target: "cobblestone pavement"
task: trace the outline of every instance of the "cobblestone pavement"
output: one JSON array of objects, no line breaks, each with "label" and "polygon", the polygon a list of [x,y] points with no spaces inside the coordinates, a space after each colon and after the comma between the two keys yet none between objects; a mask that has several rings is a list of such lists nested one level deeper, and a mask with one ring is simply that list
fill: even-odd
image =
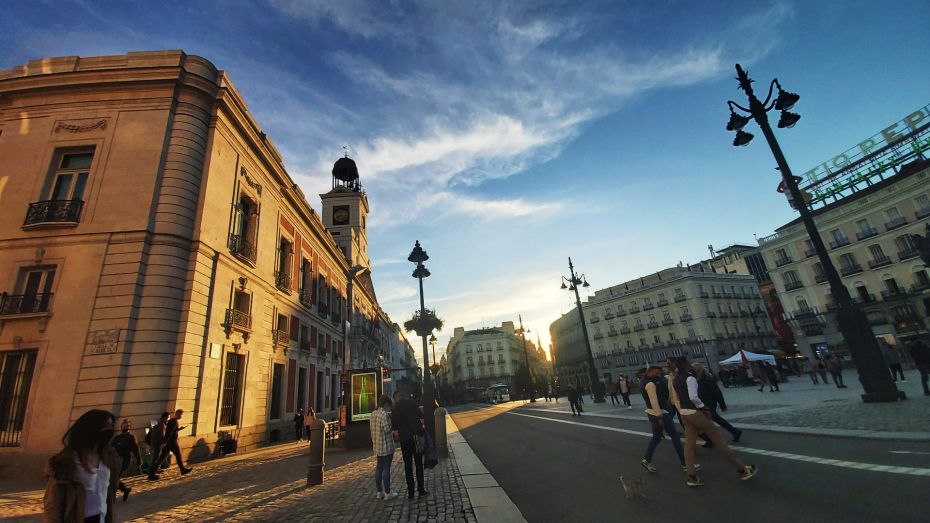
[{"label": "cobblestone pavement", "polygon": [[[405,496],[386,502],[376,499],[373,481],[374,461],[369,450],[340,451],[328,449],[325,485],[305,487],[308,458],[306,445],[285,444],[270,450],[199,464],[191,475],[181,478],[175,469],[164,474],[159,482],[149,482],[140,476],[126,481],[134,490],[127,503],[117,502],[117,518],[121,521],[328,521],[378,522],[385,521],[448,521],[475,522],[474,514],[454,458],[446,459],[425,474],[429,496],[408,501]],[[23,521],[41,521],[41,491],[0,495],[0,517]],[[406,491],[401,453],[397,451],[392,469],[392,486],[400,492]]]}]

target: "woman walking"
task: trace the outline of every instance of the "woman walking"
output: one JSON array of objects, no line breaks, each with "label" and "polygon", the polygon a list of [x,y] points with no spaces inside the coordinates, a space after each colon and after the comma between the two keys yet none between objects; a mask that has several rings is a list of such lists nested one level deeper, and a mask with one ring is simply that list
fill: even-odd
[{"label": "woman walking", "polygon": [[46,471],[48,480],[44,497],[44,515],[47,522],[79,522],[111,523],[114,519],[115,494],[119,480],[120,458],[110,444],[114,431],[115,417],[110,412],[95,409],[85,413],[68,429],[63,438],[64,449],[49,460]]},{"label": "woman walking", "polygon": [[624,403],[628,409],[632,408],[630,400],[630,387],[629,382],[625,375],[620,378],[618,385],[620,393],[622,397]]},{"label": "woman walking", "polygon": [[397,493],[391,491],[391,481],[390,477],[391,467],[396,446],[393,438],[391,412],[393,403],[389,396],[383,394],[379,400],[379,408],[372,413],[370,421],[370,429],[376,461],[375,480],[378,499],[390,500],[399,497]]}]

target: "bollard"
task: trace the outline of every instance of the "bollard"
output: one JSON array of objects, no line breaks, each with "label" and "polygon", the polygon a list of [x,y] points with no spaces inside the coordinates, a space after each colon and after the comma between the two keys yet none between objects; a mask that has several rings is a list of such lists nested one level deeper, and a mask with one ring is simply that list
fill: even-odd
[{"label": "bollard", "polygon": [[319,419],[313,421],[310,427],[310,462],[307,475],[307,486],[320,485],[324,483],[325,449],[325,422]]},{"label": "bollard", "polygon": [[447,413],[446,409],[439,407],[434,411],[435,427],[435,443],[437,454],[437,458],[447,458],[448,456],[447,436],[446,427],[446,417]]}]

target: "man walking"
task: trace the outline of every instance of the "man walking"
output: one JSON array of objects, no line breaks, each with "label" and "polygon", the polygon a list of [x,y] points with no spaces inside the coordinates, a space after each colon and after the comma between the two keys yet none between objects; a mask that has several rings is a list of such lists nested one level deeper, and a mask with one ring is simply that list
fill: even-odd
[{"label": "man walking", "polygon": [[[642,382],[644,385],[641,391],[646,404],[645,412],[649,418],[652,428],[652,437],[647,446],[644,457],[641,462],[642,466],[651,473],[656,473],[657,469],[652,463],[655,450],[660,442],[664,439],[663,432],[669,435],[683,469],[686,464],[685,456],[680,438],[674,423],[674,417],[670,410],[668,387],[666,381],[662,376],[662,369],[658,366],[650,366],[647,370]],[[695,467],[700,470],[700,465]]]},{"label": "man walking", "polygon": [[896,348],[887,343],[885,339],[881,337],[876,337],[876,340],[882,350],[883,354],[891,372],[894,381],[897,381],[898,376],[900,376],[901,380],[906,382],[901,363],[901,357]]},{"label": "man walking", "polygon": [[831,354],[828,358],[826,363],[827,369],[830,373],[838,389],[839,388],[848,388],[844,385],[841,364],[836,356]]},{"label": "man walking", "polygon": [[167,412],[163,412],[157,424],[151,428],[145,440],[149,447],[149,463],[148,480],[155,480],[159,479],[158,473],[161,466],[162,461],[158,459],[165,441],[166,425],[171,413]]},{"label": "man walking", "polygon": [[719,434],[713,424],[709,410],[700,399],[697,378],[691,373],[688,360],[684,357],[679,357],[676,362],[678,367],[678,371],[674,379],[673,388],[674,395],[672,399],[677,406],[686,429],[685,456],[687,479],[686,484],[690,487],[703,486],[703,480],[696,475],[698,468],[694,465],[695,445],[699,434],[704,433],[712,442],[736,468],[741,480],[748,480],[756,474],[756,467],[752,465],[746,465],[736,456]]},{"label": "man walking", "polygon": [[819,381],[817,375],[817,369],[815,364],[813,360],[807,359],[804,364],[805,371],[809,374],[813,384],[818,385]]},{"label": "man walking", "polygon": [[920,373],[921,382],[925,396],[930,396],[930,388],[928,388],[928,378],[930,378],[930,349],[925,342],[918,340],[911,342],[910,349],[911,357],[913,358],[915,365]]},{"label": "man walking", "polygon": [[[392,410],[392,417],[393,429],[397,435],[400,442],[405,471],[405,475],[408,492],[408,499],[413,499],[415,486],[420,497],[429,494],[425,489],[423,467],[423,453],[417,453],[415,438],[417,434],[424,434],[422,419],[422,414],[416,402],[398,391],[394,396],[394,404]],[[416,472],[416,485],[414,481],[414,464]]]},{"label": "man walking", "polygon": [[820,376],[824,384],[829,384],[829,381],[827,377],[827,370],[825,362],[820,358],[818,358],[815,365],[815,369]]},{"label": "man walking", "polygon": [[174,417],[170,418],[165,426],[165,435],[158,458],[154,461],[154,466],[150,468],[149,479],[158,479],[152,475],[162,461],[171,453],[175,456],[181,475],[185,475],[191,472],[192,468],[184,466],[182,457],[178,442],[178,433],[186,427],[178,424],[184,413],[182,409],[175,410]]},{"label": "man walking", "polygon": [[[701,400],[709,410],[712,420],[733,435],[733,442],[738,442],[741,436],[742,430],[737,429],[724,419],[720,415],[717,411],[718,405],[724,413],[727,409],[723,394],[713,377],[704,372],[703,367],[698,363],[693,363],[692,367],[698,382],[698,395]],[[711,447],[714,445],[709,439],[705,447]]]},{"label": "man walking", "polygon": [[392,492],[390,475],[393,456],[396,449],[392,432],[391,410],[393,402],[387,395],[382,395],[379,401],[379,407],[372,414],[370,421],[370,432],[373,444],[373,449],[376,459],[375,481],[378,499],[391,500],[397,497],[398,493]]},{"label": "man walking", "polygon": [[[122,460],[119,476],[122,477],[126,472],[130,466],[132,457],[134,457],[141,467],[142,462],[139,447],[136,437],[130,432],[132,426],[131,422],[128,418],[124,418],[121,424],[121,433],[116,436],[111,440],[111,444]],[[123,494],[123,502],[127,501],[129,495],[133,487],[126,486],[124,482],[120,480],[117,487]]]},{"label": "man walking", "polygon": [[618,385],[619,384],[615,383],[611,385],[610,394],[611,402],[612,406],[615,405],[619,405],[620,403],[618,396]]},{"label": "man walking", "polygon": [[630,398],[630,389],[629,382],[625,375],[620,377],[618,384],[619,390],[623,400],[623,402],[627,407],[628,409],[632,409]]},{"label": "man walking", "polygon": [[302,440],[302,436],[304,429],[304,417],[302,409],[298,408],[297,412],[294,416],[293,421],[295,429],[295,439],[299,444]]},{"label": "man walking", "polygon": [[581,416],[582,408],[579,402],[579,392],[575,388],[570,386],[567,393],[567,398],[570,404],[572,416]]}]

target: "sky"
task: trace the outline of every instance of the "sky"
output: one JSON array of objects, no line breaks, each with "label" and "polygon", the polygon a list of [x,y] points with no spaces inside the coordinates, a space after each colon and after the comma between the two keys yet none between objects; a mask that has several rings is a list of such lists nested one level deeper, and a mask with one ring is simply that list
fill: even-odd
[{"label": "sky", "polygon": [[417,286],[406,258],[417,239],[430,256],[425,301],[445,322],[436,351],[441,355],[455,327],[476,328],[522,318],[531,338],[549,346],[549,324],[574,306],[574,296],[559,288],[570,258],[595,290],[707,256],[708,248],[753,242],[796,216],[776,189],[775,161],[754,123],[746,128],[758,136],[748,147],[732,148],[726,101],[746,102],[734,79],[736,62],[746,68],[763,95],[772,78],[802,97],[794,110],[803,117],[793,129],[775,130],[790,165],[797,175],[849,148],[930,102],[930,1],[898,0],[891,9],[860,0],[691,2],[687,1],[503,1],[221,0],[189,2],[9,0],[0,19],[0,69],[48,56],[91,56],[174,48],[205,57],[230,74],[257,121],[280,151],[290,174],[318,210],[318,194],[329,190],[331,167],[346,146],[357,165],[372,208],[367,227],[378,302],[399,325],[418,308]]}]

